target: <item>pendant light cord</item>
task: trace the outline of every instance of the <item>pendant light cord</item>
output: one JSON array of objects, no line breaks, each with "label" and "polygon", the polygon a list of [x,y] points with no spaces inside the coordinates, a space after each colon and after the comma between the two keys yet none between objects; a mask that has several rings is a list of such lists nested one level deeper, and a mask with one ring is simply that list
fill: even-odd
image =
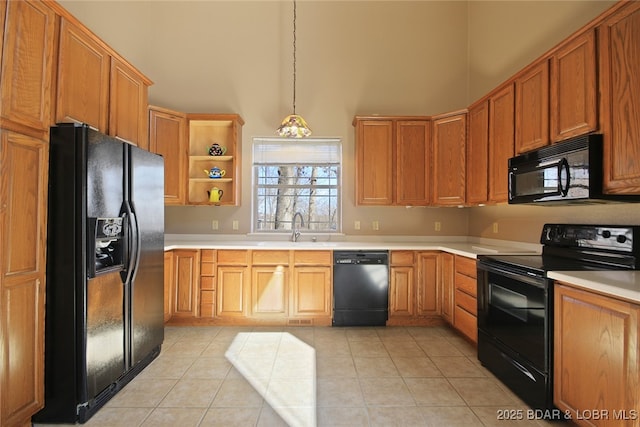
[{"label": "pendant light cord", "polygon": [[296,76],[297,72],[296,63],[296,25],[297,13],[296,0],[293,0],[293,114],[296,115]]}]

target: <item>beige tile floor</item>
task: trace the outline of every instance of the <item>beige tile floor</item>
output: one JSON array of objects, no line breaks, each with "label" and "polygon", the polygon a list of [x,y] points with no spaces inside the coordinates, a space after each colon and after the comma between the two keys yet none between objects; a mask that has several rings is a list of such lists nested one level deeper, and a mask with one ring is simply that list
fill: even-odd
[{"label": "beige tile floor", "polygon": [[[137,426],[323,426],[540,426],[551,425],[527,414],[528,407],[478,363],[474,347],[448,327],[387,327],[343,328],[321,327],[202,327],[167,327],[162,351],[159,357],[86,423],[86,427]],[[522,421],[500,420],[499,414],[509,411]]]}]

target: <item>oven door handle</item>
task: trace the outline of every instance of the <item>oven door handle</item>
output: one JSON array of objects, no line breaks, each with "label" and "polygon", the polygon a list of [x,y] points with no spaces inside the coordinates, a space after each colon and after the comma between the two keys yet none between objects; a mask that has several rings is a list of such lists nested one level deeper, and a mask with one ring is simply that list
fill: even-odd
[{"label": "oven door handle", "polygon": [[[545,277],[531,272],[523,271],[516,272],[490,265],[479,260],[477,267],[478,273],[485,271],[498,274],[520,282],[527,283],[540,288],[545,288]],[[479,273],[477,277],[481,277]]]},{"label": "oven door handle", "polygon": [[522,373],[533,381],[537,383],[536,379],[532,373],[521,364],[507,356],[503,353],[501,353],[501,355],[504,359],[510,363]]}]

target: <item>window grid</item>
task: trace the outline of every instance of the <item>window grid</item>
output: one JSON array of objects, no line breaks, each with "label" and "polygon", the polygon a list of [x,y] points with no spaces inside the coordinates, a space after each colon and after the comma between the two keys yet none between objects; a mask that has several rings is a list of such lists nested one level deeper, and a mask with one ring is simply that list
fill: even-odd
[{"label": "window grid", "polygon": [[[296,164],[266,164],[254,165],[254,230],[261,232],[275,232],[290,231],[292,227],[292,217],[295,212],[301,212],[304,222],[302,229],[317,232],[340,232],[340,164],[297,163]],[[278,201],[281,205],[281,218],[278,218]]]}]

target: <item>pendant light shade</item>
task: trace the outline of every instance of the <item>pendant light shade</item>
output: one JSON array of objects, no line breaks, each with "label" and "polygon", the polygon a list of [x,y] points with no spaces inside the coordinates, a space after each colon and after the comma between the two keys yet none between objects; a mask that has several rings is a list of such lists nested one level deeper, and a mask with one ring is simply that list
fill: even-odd
[{"label": "pendant light shade", "polygon": [[296,23],[297,13],[296,0],[293,0],[293,114],[286,116],[276,131],[277,135],[282,137],[297,138],[309,137],[312,133],[306,122],[301,116],[296,114],[296,79],[297,75],[296,62]]},{"label": "pendant light shade", "polygon": [[301,138],[310,136],[312,132],[309,128],[305,120],[301,116],[296,114],[292,114],[287,116],[282,122],[280,126],[277,130],[277,134],[282,137]]}]

